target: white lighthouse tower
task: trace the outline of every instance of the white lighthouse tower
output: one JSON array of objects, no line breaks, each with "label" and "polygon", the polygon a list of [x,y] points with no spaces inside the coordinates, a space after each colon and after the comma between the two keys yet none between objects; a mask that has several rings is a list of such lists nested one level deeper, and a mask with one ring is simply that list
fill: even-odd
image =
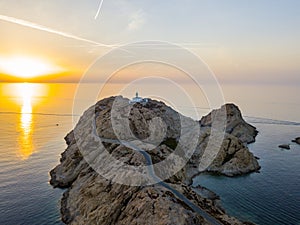
[{"label": "white lighthouse tower", "polygon": [[139,103],[147,103],[148,101],[148,99],[147,98],[143,98],[139,97],[138,92],[136,92],[136,96],[129,101],[130,104]]}]

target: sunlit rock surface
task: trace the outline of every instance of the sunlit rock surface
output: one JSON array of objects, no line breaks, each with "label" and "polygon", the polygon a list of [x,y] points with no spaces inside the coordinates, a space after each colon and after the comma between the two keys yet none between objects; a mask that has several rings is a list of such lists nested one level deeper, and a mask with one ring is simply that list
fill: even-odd
[{"label": "sunlit rock surface", "polygon": [[[243,223],[229,216],[219,207],[218,198],[209,198],[199,194],[200,187],[198,191],[190,186],[192,177],[201,172],[210,172],[232,176],[239,175],[259,170],[259,165],[256,159],[248,149],[246,144],[254,141],[257,134],[256,129],[244,121],[238,108],[232,104],[224,105],[220,110],[225,110],[225,127],[219,129],[224,131],[223,138],[219,145],[208,145],[213,133],[212,126],[214,120],[221,121],[217,109],[197,122],[183,116],[161,102],[149,99],[147,103],[140,103],[130,104],[128,99],[119,96],[103,99],[87,110],[82,116],[76,127],[65,138],[68,147],[63,153],[59,164],[50,172],[51,178],[50,182],[54,187],[67,188],[61,202],[62,221],[67,224],[210,224],[210,222],[190,207],[171,190],[159,184],[149,185],[147,177],[140,180],[141,185],[133,186],[115,183],[112,179],[118,178],[119,173],[110,179],[97,172],[96,166],[91,166],[91,162],[102,162],[101,154],[97,154],[94,141],[96,136],[110,140],[129,140],[136,146],[146,151],[153,163],[155,176],[160,177],[175,190],[181,193],[195,205],[203,210],[222,224],[241,224]],[[107,153],[128,166],[133,166],[142,170],[148,163],[143,154],[135,149],[120,143],[111,143],[103,141],[103,145]],[[208,167],[203,170],[198,166],[209,151],[216,152]],[[135,179],[129,171],[121,174],[129,183]],[[159,163],[171,158],[170,162],[161,168]],[[177,164],[183,163],[183,167],[176,168]],[[87,146],[87,148],[79,150],[79,146]],[[174,171],[169,177],[167,171]],[[91,128],[95,123],[95,130]],[[193,148],[189,154],[185,153]]]}]

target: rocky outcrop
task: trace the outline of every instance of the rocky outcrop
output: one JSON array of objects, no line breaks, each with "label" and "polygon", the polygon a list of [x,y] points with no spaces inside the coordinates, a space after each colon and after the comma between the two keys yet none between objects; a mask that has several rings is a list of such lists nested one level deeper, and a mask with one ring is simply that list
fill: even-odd
[{"label": "rocky outcrop", "polygon": [[[67,188],[61,202],[62,221],[67,224],[212,224],[244,224],[234,218],[228,216],[219,206],[218,197],[201,187],[193,188],[189,185],[192,177],[201,172],[210,172],[233,176],[251,172],[259,169],[258,162],[245,144],[253,141],[257,133],[256,129],[244,121],[238,108],[232,104],[222,106],[227,110],[226,131],[220,145],[209,145],[213,132],[211,127],[216,115],[216,110],[201,119],[201,123],[181,115],[161,102],[150,100],[145,104],[138,103],[128,106],[129,100],[121,97],[110,97],[100,101],[85,112],[74,129],[65,138],[68,147],[62,154],[59,165],[50,172],[51,177],[50,184],[56,187]],[[171,171],[175,163],[181,163],[177,156],[189,157],[183,167],[170,176],[162,183],[147,184],[147,178],[139,185],[128,185],[120,184],[99,174],[86,158],[93,154],[92,162],[106,160],[98,153],[94,141],[100,136],[105,149],[114,159],[121,161],[125,165],[141,169],[149,164],[149,160],[145,155],[149,156],[154,165],[153,171],[147,171],[154,179],[165,176],[164,168]],[[202,170],[198,167],[206,154],[208,149],[217,153],[208,167]],[[177,157],[163,168],[156,165],[170,158],[173,154]],[[120,175],[128,180],[134,179],[129,173]],[[186,152],[190,146],[196,146],[190,154]],[[118,142],[119,138],[126,141],[131,140],[130,145],[126,142]],[[79,150],[79,146],[90,146],[90,148]],[[187,141],[182,143],[182,136],[186,136]],[[196,139],[195,145],[188,138]],[[143,152],[136,150],[143,148]],[[137,140],[143,140],[142,144]],[[199,130],[193,129],[198,126]]]},{"label": "rocky outcrop", "polygon": [[[95,172],[87,170],[81,173],[73,184],[63,195],[61,212],[63,222],[67,224],[121,224],[125,225],[130,224],[188,224],[211,224],[187,206],[170,191],[164,187],[157,185],[138,187],[129,186],[112,183],[105,179]],[[215,201],[201,197],[189,187],[182,184],[180,185],[172,185],[175,189],[185,194],[185,196],[200,207],[207,211],[212,216],[218,219],[219,223],[230,224],[243,224],[237,220],[226,215],[223,210],[219,207]]]},{"label": "rocky outcrop", "polygon": [[[257,160],[254,156],[244,144],[236,137],[230,134],[225,134],[222,144],[219,149],[218,153],[213,161],[205,171],[210,172],[221,174],[228,176],[235,176],[244,174],[259,170],[260,168]],[[193,168],[200,163],[202,157],[203,151],[206,147],[209,139],[209,135],[207,134],[204,139],[200,144],[198,149],[195,152],[191,159],[187,165],[187,168]],[[200,173],[196,170],[192,169],[189,172],[189,177],[192,177]]]},{"label": "rocky outcrop", "polygon": [[207,127],[205,126],[211,126],[213,120],[217,120],[219,118],[214,118],[219,115],[218,112],[221,111],[226,111],[227,124],[226,125],[226,132],[236,137],[241,141],[244,143],[250,143],[255,142],[255,137],[257,136],[258,132],[255,127],[247,123],[242,117],[241,113],[239,109],[236,105],[232,104],[226,104],[221,107],[221,109],[214,110],[206,116],[202,117],[201,122],[200,120],[201,126]]},{"label": "rocky outcrop", "polygon": [[290,145],[288,144],[284,144],[277,146],[282,149],[290,150]]}]

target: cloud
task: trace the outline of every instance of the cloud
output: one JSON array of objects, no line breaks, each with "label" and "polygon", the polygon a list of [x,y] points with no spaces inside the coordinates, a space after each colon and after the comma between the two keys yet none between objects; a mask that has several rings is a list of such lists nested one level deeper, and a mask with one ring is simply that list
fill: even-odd
[{"label": "cloud", "polygon": [[99,46],[111,48],[115,46],[109,45],[108,45],[91,40],[80,37],[72,34],[61,31],[56,30],[39,24],[23,20],[16,18],[3,15],[0,15],[0,20],[16,24],[27,27],[43,31],[54,34],[59,35],[64,37],[69,38],[76,40],[85,42]]},{"label": "cloud", "polygon": [[129,30],[134,30],[138,29],[144,25],[145,21],[145,13],[141,10],[139,10],[135,12],[130,16],[129,20],[128,29]]}]

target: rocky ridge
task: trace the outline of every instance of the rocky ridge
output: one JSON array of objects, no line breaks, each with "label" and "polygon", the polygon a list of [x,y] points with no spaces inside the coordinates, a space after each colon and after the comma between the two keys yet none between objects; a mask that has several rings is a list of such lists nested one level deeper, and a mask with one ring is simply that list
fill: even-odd
[{"label": "rocky ridge", "polygon": [[[181,119],[191,122],[190,118],[184,117],[162,102],[150,100],[145,104],[137,103],[131,106],[126,119],[129,123],[130,129],[123,130],[117,137],[113,127],[117,125],[112,122],[112,115],[116,116],[116,121],[121,121],[126,112],[122,106],[114,115],[113,108],[116,98],[121,99],[122,104],[127,104],[129,100],[121,97],[110,97],[100,101],[84,113],[77,125],[65,138],[68,147],[62,154],[59,165],[50,172],[51,178],[50,182],[54,187],[67,188],[62,198],[61,205],[62,220],[67,224],[211,224],[209,220],[198,213],[175,195],[173,191],[160,184],[133,186],[118,184],[100,175],[88,164],[78,146],[76,134],[82,133],[84,139],[86,134],[88,121],[91,115],[95,115],[95,127],[99,137],[114,140],[120,138],[131,138],[132,135],[137,138],[148,142],[155,143],[155,148],[147,151],[155,165],[163,161],[177,149],[182,153],[184,149],[180,142],[182,127]],[[192,177],[201,172],[211,172],[231,176],[239,175],[259,170],[259,165],[256,159],[245,144],[255,141],[256,129],[244,121],[238,108],[232,104],[227,104],[218,111],[226,110],[226,124],[224,138],[214,159],[205,170],[199,170],[199,164],[209,142],[213,121],[217,120],[218,110],[214,111],[196,123],[200,126],[195,150],[183,168],[165,181],[172,189],[181,193],[195,205],[222,224],[244,224],[234,218],[228,216],[219,205],[217,199],[199,195],[199,190],[203,191],[203,187],[194,188],[190,186]],[[106,149],[112,156],[128,165],[141,166],[148,165],[142,154],[125,145],[104,142]],[[164,175],[162,170],[154,168],[155,173],[159,178]]]}]

